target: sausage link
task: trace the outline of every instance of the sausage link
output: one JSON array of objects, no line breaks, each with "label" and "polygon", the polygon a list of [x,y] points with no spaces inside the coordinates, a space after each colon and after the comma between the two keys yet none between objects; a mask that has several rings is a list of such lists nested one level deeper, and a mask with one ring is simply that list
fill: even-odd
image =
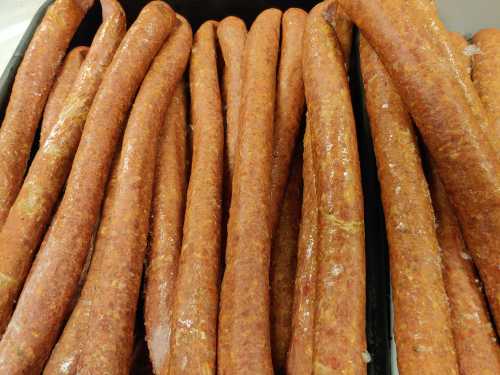
[{"label": "sausage link", "polygon": [[[0,131],[0,227],[2,226],[16,197],[23,180],[36,131],[42,116],[43,110],[60,65],[70,41],[88,9],[92,4],[94,0],[56,0],[48,9],[43,19],[37,29],[27,49],[17,72],[5,116]],[[11,284],[10,276],[6,275],[0,278],[0,285]]]},{"label": "sausage link", "polygon": [[360,46],[361,69],[364,84],[367,109],[372,133],[380,183],[390,252],[390,259],[392,294],[394,309],[394,326],[397,349],[398,368],[401,374],[458,374],[456,357],[450,318],[450,311],[441,269],[441,258],[429,192],[422,166],[415,133],[411,119],[389,77],[378,57],[365,39],[361,37]]},{"label": "sausage link", "polygon": [[274,234],[271,255],[270,277],[271,295],[271,341],[273,357],[273,362],[276,373],[285,373],[287,353],[290,345],[292,309],[297,258],[297,245],[300,219],[301,197],[301,160],[296,156],[292,162],[290,176],[286,188],[278,224]]},{"label": "sausage link", "polygon": [[325,20],[335,29],[335,33],[341,48],[343,54],[345,65],[347,70],[350,60],[352,48],[353,30],[353,26],[352,22],[341,8],[335,10],[336,5],[335,1],[331,0],[326,2],[325,8],[324,15]]},{"label": "sausage link", "polygon": [[442,253],[444,281],[451,308],[451,321],[461,375],[492,375],[500,373],[500,349],[496,341],[496,335],[489,318],[484,296],[478,282],[475,269],[464,242],[459,225],[435,169],[432,169],[431,190],[437,222],[437,235]]},{"label": "sausage link", "polygon": [[206,21],[195,34],[190,65],[191,117],[192,121],[193,149],[191,172],[188,189],[182,246],[175,289],[173,322],[173,331],[169,371],[165,367],[161,374],[216,374],[216,343],[218,300],[218,287],[220,256],[222,183],[223,179],[224,133],[221,96],[219,86],[217,68],[216,32],[217,23],[213,21]]},{"label": "sausage link", "polygon": [[316,257],[318,237],[318,216],[316,190],[313,162],[312,158],[311,129],[310,121],[308,119],[304,138],[303,165],[303,192],[302,213],[300,225],[297,260],[297,266],[292,314],[292,323],[290,343],[287,361],[287,374],[294,375],[309,374],[313,372],[314,313],[316,297]]},{"label": "sausage link", "polygon": [[500,29],[486,29],[480,31],[473,36],[473,42],[481,51],[473,56],[474,63],[473,72],[473,77],[475,86],[484,105],[490,121],[489,127],[486,131],[487,136],[492,142],[497,152],[500,152]]},{"label": "sausage link", "polygon": [[[63,199],[37,258],[38,270],[31,273],[41,280],[48,280],[44,282],[37,282],[38,288],[47,288],[41,296],[54,295],[50,306],[57,306],[60,316],[64,317],[78,286],[78,282],[87,254],[92,234],[99,212],[110,167],[118,140],[121,136],[124,120],[136,92],[152,60],[164,42],[175,21],[175,15],[169,7],[160,2],[152,2],[146,6],[125,36],[106,73],[89,113],[80,144],[74,160]],[[78,347],[75,343],[65,346],[65,340],[72,335],[64,333],[52,354],[45,373],[72,373],[74,362],[64,362],[75,358]],[[65,330],[66,333],[72,324],[68,324]],[[57,325],[62,323],[58,318]]]},{"label": "sausage link", "polygon": [[333,28],[325,19],[325,14],[328,10],[329,2],[323,2],[314,7],[308,16],[304,37],[303,65],[305,90],[312,135],[314,169],[317,183],[317,199],[319,219],[319,243],[317,255],[318,264],[316,288],[317,298],[315,310],[313,364],[313,373],[318,374],[341,372],[348,372],[352,374],[366,374],[366,364],[363,360],[363,354],[366,350],[365,323],[365,266],[363,201],[359,163],[357,149],[355,125],[343,55]]},{"label": "sausage link", "polygon": [[49,95],[44,109],[41,127],[40,140],[39,144],[43,146],[53,126],[57,121],[60,113],[66,101],[67,96],[70,94],[74,83],[80,71],[80,67],[84,61],[90,47],[83,46],[75,48],[69,52],[64,61]]},{"label": "sausage link", "polygon": [[225,17],[218,25],[217,30],[217,36],[224,64],[223,77],[222,94],[226,117],[225,146],[227,161],[227,173],[225,186],[228,191],[226,194],[230,199],[231,184],[234,172],[235,154],[236,154],[238,138],[238,127],[240,114],[241,98],[243,75],[242,66],[243,56],[247,34],[247,30],[244,22],[240,19],[233,16]]},{"label": "sausage link", "polygon": [[273,374],[270,341],[269,302],[269,271],[271,240],[269,209],[270,200],[273,122],[275,106],[276,73],[279,49],[281,13],[278,9],[270,9],[263,12],[257,17],[249,31],[245,49],[242,106],[240,118],[238,148],[236,159],[228,231],[226,268],[222,283],[219,334],[219,374]]},{"label": "sausage link", "polygon": [[[126,30],[126,19],[123,10],[116,0],[102,0],[103,8],[103,23],[95,37],[93,44],[72,89],[56,121],[52,126],[52,132],[45,144],[38,150],[19,193],[0,232],[0,256],[3,260],[0,264],[0,274],[10,277],[11,283],[3,285],[0,306],[0,326],[5,327],[8,322],[15,299],[17,298],[31,265],[33,256],[40,243],[71,167],[72,161],[78,146],[85,121],[95,95],[103,78],[106,67],[110,64],[114,54]],[[30,296],[24,305],[18,302],[16,317],[8,335],[0,344],[0,363],[4,360],[14,366],[14,361],[10,356],[15,352],[26,353],[34,336],[25,333],[34,330],[35,326],[23,331],[24,323],[38,324],[30,319],[23,321],[26,317],[24,309],[37,311]],[[48,352],[41,351],[42,357],[36,359],[37,366],[46,359]],[[16,359],[27,365],[30,360],[19,354]],[[51,349],[45,339],[40,342],[42,348]],[[18,347],[22,340],[28,340]],[[54,340],[53,336],[49,342]]]},{"label": "sausage link", "polygon": [[412,20],[402,0],[337,0],[361,30],[369,43],[377,52],[411,114],[436,165],[441,179],[459,219],[468,248],[479,270],[496,321],[500,322],[500,253],[500,188],[500,163],[493,147],[484,133],[462,85],[449,61],[441,58],[429,40],[430,36],[424,27]]},{"label": "sausage link", "polygon": [[186,182],[186,101],[184,90],[184,81],[179,81],[166,115],[165,122],[159,141],[151,221],[151,239],[145,298],[145,317],[146,339],[152,364],[155,374],[159,374],[162,368],[167,368],[170,356],[170,340],[172,329],[173,302],[175,281],[177,277],[178,262],[181,246],[185,204]]},{"label": "sausage link", "polygon": [[455,51],[456,61],[459,65],[463,72],[464,76],[470,77],[472,70],[472,57],[468,51],[469,44],[462,34],[455,32],[449,32],[448,35],[451,45]]}]

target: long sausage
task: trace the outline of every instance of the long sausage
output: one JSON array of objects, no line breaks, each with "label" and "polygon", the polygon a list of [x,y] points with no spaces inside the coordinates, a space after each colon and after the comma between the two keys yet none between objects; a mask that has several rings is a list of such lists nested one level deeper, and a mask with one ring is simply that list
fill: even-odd
[{"label": "long sausage", "polygon": [[451,322],[461,375],[492,375],[500,373],[500,348],[496,340],[496,336],[490,320],[484,296],[480,287],[474,266],[465,245],[458,222],[451,207],[443,187],[435,170],[433,170],[431,182],[431,190],[437,222],[437,235],[442,253],[444,281],[451,308]]},{"label": "long sausage", "polygon": [[290,343],[287,361],[287,374],[293,375],[312,374],[313,370],[314,313],[316,297],[316,256],[318,240],[318,215],[316,190],[311,141],[311,126],[308,119],[304,140],[303,163],[303,196],[297,258],[297,266],[292,313],[292,322]]},{"label": "long sausage", "polygon": [[355,125],[343,55],[333,28],[324,17],[329,2],[323,2],[313,8],[308,17],[304,38],[304,51],[303,58],[304,80],[309,119],[311,123],[314,167],[317,184],[317,200],[319,215],[319,243],[317,255],[317,270],[315,319],[314,328],[313,371],[318,374],[348,371],[353,374],[366,374],[366,364],[363,360],[363,354],[366,350],[365,323],[365,264],[363,202],[359,164],[357,149]]},{"label": "long sausage", "polygon": [[[40,243],[71,167],[72,162],[79,143],[85,121],[95,95],[103,78],[105,70],[110,63],[126,29],[126,19],[122,8],[116,0],[102,0],[103,12],[103,23],[95,37],[92,46],[70,93],[55,124],[51,124],[52,130],[47,141],[38,151],[30,167],[24,182],[0,232],[0,274],[10,277],[11,282],[1,288],[0,307],[0,326],[5,327],[10,316],[13,304],[19,293],[30,267],[34,253]],[[3,348],[11,346],[9,339],[0,343],[0,363]],[[13,324],[18,327],[20,323],[17,319]],[[12,333],[22,333],[17,328]],[[31,301],[28,309],[33,309]],[[16,343],[20,340],[12,338]],[[25,361],[21,355],[20,360]]]},{"label": "long sausage", "polygon": [[151,239],[145,296],[145,318],[146,340],[151,360],[155,374],[160,374],[161,369],[168,366],[170,355],[170,340],[172,329],[173,300],[175,281],[177,277],[178,261],[181,247],[186,191],[186,127],[187,123],[186,114],[186,99],[184,91],[184,81],[179,81],[166,115],[164,125],[160,135],[153,199],[151,229]]},{"label": "long sausage", "polygon": [[269,272],[271,237],[269,213],[271,182],[272,139],[275,104],[276,73],[280,35],[281,11],[274,9],[270,9],[261,13],[254,22],[248,34],[244,58],[243,98],[240,119],[240,129],[228,229],[227,262],[222,284],[219,329],[219,366],[219,374],[273,374],[270,343],[269,310]]},{"label": "long sausage", "polygon": [[[16,75],[5,117],[0,130],[0,227],[2,226],[16,197],[22,183],[35,134],[41,118],[46,101],[60,65],[70,41],[83,18],[94,0],[56,0],[48,9],[43,19],[37,29],[30,43]],[[0,285],[10,284],[9,275],[0,275]]]},{"label": "long sausage", "polygon": [[274,366],[276,373],[285,373],[287,353],[290,345],[292,309],[297,258],[297,245],[300,219],[301,197],[301,159],[296,156],[292,162],[289,180],[287,184],[279,219],[273,238],[271,254],[270,279],[271,295],[271,341]]},{"label": "long sausage", "polygon": [[[64,196],[32,270],[30,280],[32,293],[22,293],[27,302],[37,300],[51,312],[44,315],[44,319],[52,319],[47,326],[54,330],[55,339],[76,291],[100,208],[110,167],[117,143],[122,131],[124,120],[136,92],[151,62],[174,24],[175,16],[172,10],[162,2],[151,2],[142,12],[123,40],[106,73],[89,113],[80,144],[74,160]],[[40,315],[37,309],[26,309],[32,318]],[[53,372],[63,371],[59,368],[51,367]]]},{"label": "long sausage", "polygon": [[473,42],[479,49],[479,53],[473,55],[473,78],[475,86],[484,105],[490,121],[488,130],[486,128],[486,133],[493,144],[497,152],[500,152],[500,29],[485,29],[480,31],[473,36]]},{"label": "long sausage", "polygon": [[61,67],[47,100],[45,107],[41,126],[40,141],[40,145],[44,144],[51,129],[56,122],[69,94],[80,71],[81,66],[84,61],[90,47],[83,46],[75,48],[68,53]]},{"label": "long sausage", "polygon": [[175,290],[173,322],[173,333],[169,371],[163,370],[161,374],[216,374],[217,315],[218,311],[220,249],[221,243],[221,212],[223,173],[224,133],[221,96],[219,85],[217,67],[216,32],[217,22],[208,21],[201,25],[195,35],[190,65],[191,116],[192,121],[193,149],[191,171],[189,182],[183,233],[183,239]]},{"label": "long sausage", "polygon": [[389,77],[378,57],[365,39],[361,38],[360,47],[361,67],[365,91],[366,102],[377,161],[377,169],[380,182],[390,253],[392,296],[394,308],[394,326],[397,349],[398,368],[401,374],[458,374],[457,362],[451,326],[450,311],[441,269],[441,257],[435,229],[433,211],[428,188],[422,166],[416,137],[411,119]]},{"label": "long sausage", "polygon": [[495,320],[500,323],[500,235],[500,165],[496,152],[484,133],[465,94],[462,86],[449,62],[439,57],[429,39],[429,34],[423,27],[412,20],[402,0],[338,0],[340,4],[361,30],[366,39],[379,55],[415,122],[432,157],[435,161],[441,179],[459,219],[468,248],[479,270]]},{"label": "long sausage", "polygon": [[218,25],[217,30],[217,36],[222,56],[224,62],[222,92],[224,107],[225,105],[225,146],[227,162],[227,173],[225,187],[227,191],[226,195],[229,200],[230,197],[231,185],[234,172],[234,167],[238,138],[238,133],[243,75],[242,66],[243,56],[247,34],[247,30],[244,22],[240,19],[233,16],[225,17]]}]

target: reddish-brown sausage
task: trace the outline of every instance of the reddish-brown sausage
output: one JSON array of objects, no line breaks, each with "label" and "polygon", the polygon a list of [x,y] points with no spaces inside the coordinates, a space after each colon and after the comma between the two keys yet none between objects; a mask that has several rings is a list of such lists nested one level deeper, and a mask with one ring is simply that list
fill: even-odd
[{"label": "reddish-brown sausage", "polygon": [[221,308],[219,319],[219,374],[273,374],[270,343],[269,312],[269,270],[271,239],[269,212],[271,185],[272,140],[275,103],[276,71],[278,58],[281,16],[281,11],[274,9],[270,9],[261,13],[254,22],[248,34],[244,58],[244,71],[242,105],[239,128],[240,129],[233,184],[227,243],[227,263],[222,285]]},{"label": "reddish-brown sausage", "polygon": [[[61,111],[47,141],[38,151],[31,165],[25,180],[0,232],[0,256],[3,260],[0,264],[0,273],[11,278],[11,284],[3,287],[0,299],[0,326],[5,326],[10,316],[12,307],[20,291],[31,265],[34,253],[40,243],[71,167],[72,161],[79,143],[85,121],[95,95],[103,78],[105,70],[110,63],[126,29],[126,19],[122,8],[116,0],[102,0],[104,21],[97,34],[87,58]],[[30,340],[19,320],[24,313],[18,312],[13,325],[17,329],[9,331],[9,336],[0,343],[0,361],[5,358],[2,351],[7,347],[15,348],[12,342],[21,343],[16,337],[20,333],[25,339]],[[28,306],[21,307],[36,310],[30,296]],[[19,356],[21,362],[29,362],[25,357]],[[44,341],[41,347],[51,348]],[[44,353],[41,358],[43,362],[48,353]],[[24,351],[19,348],[15,351]],[[9,360],[12,365],[15,361]]]},{"label": "reddish-brown sausage", "polygon": [[361,38],[360,46],[361,66],[365,91],[366,102],[374,145],[382,196],[390,254],[392,297],[394,309],[394,327],[397,351],[398,368],[401,374],[416,374],[420,372],[428,374],[458,374],[457,362],[451,326],[450,313],[441,268],[441,260],[439,246],[436,234],[432,206],[412,122],[399,96],[382,64],[365,39]]},{"label": "reddish-brown sausage", "polygon": [[322,2],[309,13],[304,36],[303,68],[305,89],[312,139],[314,168],[317,185],[317,201],[319,213],[319,243],[317,255],[317,270],[315,319],[314,328],[313,371],[319,374],[348,372],[352,374],[366,374],[366,364],[362,356],[366,349],[365,324],[365,265],[363,204],[355,125],[343,54],[333,28],[324,18],[329,2]]},{"label": "reddish-brown sausage", "polygon": [[500,316],[500,235],[500,165],[497,153],[483,131],[482,125],[463,83],[457,77],[456,70],[449,59],[442,58],[431,40],[432,36],[427,29],[412,19],[402,0],[338,0],[340,5],[361,30],[366,39],[379,55],[406,106],[409,110],[436,165],[441,179],[459,219],[468,248],[479,270],[493,314],[498,324]]},{"label": "reddish-brown sausage", "polygon": [[80,71],[80,68],[88,52],[89,47],[83,46],[75,48],[68,53],[62,65],[48,98],[44,110],[40,136],[40,145],[44,144],[50,131],[57,120],[76,79]]},{"label": "reddish-brown sausage", "polygon": [[[56,0],[48,9],[33,37],[18,69],[3,123],[0,129],[0,227],[2,226],[17,195],[25,173],[34,137],[42,115],[45,104],[56,75],[69,43],[81,21],[94,0]],[[9,275],[0,275],[0,287],[10,284]]]}]

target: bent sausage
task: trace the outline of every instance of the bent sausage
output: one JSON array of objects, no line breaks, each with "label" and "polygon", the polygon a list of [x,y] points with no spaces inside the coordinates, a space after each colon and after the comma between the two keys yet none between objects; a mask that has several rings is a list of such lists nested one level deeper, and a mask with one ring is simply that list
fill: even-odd
[{"label": "bent sausage", "polygon": [[[0,131],[0,227],[2,226],[15,199],[22,183],[35,134],[48,96],[61,62],[72,37],[86,13],[92,4],[94,0],[56,0],[48,9],[43,19],[37,29],[27,49],[17,72],[5,116]],[[10,284],[10,278],[6,275],[0,278],[0,285]]]},{"label": "bent sausage", "polygon": [[274,9],[270,9],[261,13],[254,22],[249,32],[245,49],[242,106],[240,118],[240,129],[234,176],[228,231],[226,268],[222,283],[219,331],[219,374],[273,374],[270,343],[269,310],[269,270],[271,239],[269,212],[271,184],[272,138],[275,104],[276,72],[279,49],[281,11]]}]

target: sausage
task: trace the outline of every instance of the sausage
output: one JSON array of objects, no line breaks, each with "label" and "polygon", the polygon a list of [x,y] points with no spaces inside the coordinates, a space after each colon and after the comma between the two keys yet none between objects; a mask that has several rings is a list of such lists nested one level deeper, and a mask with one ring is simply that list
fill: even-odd
[{"label": "sausage", "polygon": [[360,46],[361,69],[364,83],[366,103],[377,162],[377,168],[381,189],[389,247],[394,323],[397,351],[398,368],[401,374],[458,374],[457,361],[450,320],[450,311],[441,269],[441,255],[435,229],[434,216],[429,191],[423,170],[416,137],[411,119],[389,77],[378,57],[365,39],[361,37]]},{"label": "sausage", "polygon": [[60,113],[65,103],[67,97],[70,93],[74,83],[79,73],[81,65],[84,61],[90,47],[83,46],[75,48],[68,53],[61,67],[47,100],[43,114],[42,125],[41,123],[40,145],[43,145],[52,127],[57,121]]},{"label": "sausage", "polygon": [[304,10],[296,8],[290,8],[283,14],[282,27],[281,54],[280,52],[276,94],[276,107],[273,140],[273,153],[271,175],[271,209],[270,213],[271,229],[274,233],[280,217],[280,210],[289,174],[289,170],[305,104],[304,89],[302,75],[302,40],[307,14]]},{"label": "sausage", "polygon": [[242,68],[243,55],[247,34],[247,30],[244,22],[240,19],[233,16],[225,17],[218,25],[217,30],[217,36],[224,64],[223,75],[222,93],[225,110],[225,121],[226,125],[225,138],[225,149],[227,161],[227,173],[225,185],[227,198],[230,199],[231,185],[234,172],[234,166],[238,137],[238,127],[240,112],[242,84],[243,73]]},{"label": "sausage", "polygon": [[353,30],[353,26],[352,22],[341,8],[335,10],[335,1],[327,1],[325,7],[324,18],[334,29],[343,54],[346,70],[348,70],[351,54],[352,48]]},{"label": "sausage", "polygon": [[314,171],[317,184],[319,239],[317,258],[316,304],[315,309],[313,363],[313,373],[330,373],[348,371],[353,374],[366,374],[366,364],[363,360],[363,354],[366,350],[365,323],[365,267],[363,201],[355,125],[343,55],[333,28],[323,16],[328,9],[329,2],[323,2],[314,7],[309,14],[304,35],[303,69],[306,98],[311,129]]},{"label": "sausage", "polygon": [[243,99],[239,127],[240,131],[235,166],[228,231],[226,266],[222,284],[219,323],[219,341],[218,374],[273,374],[270,341],[269,303],[269,271],[271,240],[270,222],[269,217],[270,209],[272,142],[275,101],[276,74],[280,35],[281,13],[278,9],[268,9],[261,13],[254,22],[248,34],[244,57]]},{"label": "sausage", "polygon": [[401,0],[393,0],[386,3],[379,0],[339,0],[340,5],[361,30],[366,39],[379,55],[403,100],[410,112],[434,161],[450,201],[456,212],[469,250],[479,270],[493,314],[498,325],[500,318],[500,252],[500,188],[500,163],[493,147],[482,130],[461,84],[449,62],[440,58],[429,41],[428,32],[420,25],[411,21]]},{"label": "sausage", "polygon": [[461,374],[480,375],[480,374],[491,375],[500,373],[500,349],[496,341],[496,335],[489,318],[486,303],[480,287],[477,283],[476,271],[466,248],[458,222],[441,183],[435,169],[432,170],[431,191],[437,222],[437,235],[442,253],[444,281],[451,308],[451,319],[459,366]]},{"label": "sausage", "polygon": [[291,330],[292,307],[294,294],[294,287],[297,259],[297,245],[300,219],[301,199],[301,159],[296,156],[292,162],[290,176],[286,188],[278,224],[274,234],[271,255],[270,280],[271,292],[271,341],[273,357],[273,362],[276,373],[285,373],[286,367],[286,358],[290,342]]},{"label": "sausage", "polygon": [[[48,95],[56,76],[60,64],[72,37],[86,13],[92,4],[94,0],[56,0],[48,9],[37,29],[26,51],[23,59],[18,69],[5,115],[0,132],[0,227],[2,226],[16,197],[23,180],[36,130],[39,124]],[[1,276],[0,284],[5,285],[11,283],[9,275]]]},{"label": "sausage", "polygon": [[152,59],[161,46],[174,22],[174,13],[161,2],[152,2],[142,13],[123,40],[107,70],[89,113],[68,180],[64,196],[32,269],[29,284],[33,286],[23,292],[19,304],[24,299],[32,307],[26,310],[26,321],[33,325],[36,320],[41,326],[39,334],[46,334],[55,340],[78,286],[78,282],[87,254],[92,234],[99,212],[110,166],[117,142],[121,134],[122,125],[136,91]]},{"label": "sausage", "polygon": [[472,69],[472,57],[468,51],[469,47],[469,43],[460,33],[454,32],[449,32],[448,35],[452,47],[455,49],[456,61],[460,66],[463,71],[463,75],[470,77]]},{"label": "sausage", "polygon": [[492,142],[497,152],[500,152],[500,51],[500,29],[485,29],[480,31],[473,36],[473,42],[481,52],[473,55],[473,77],[475,86],[480,97],[484,105],[490,121],[489,128],[485,131],[487,136]]},{"label": "sausage", "polygon": [[[14,302],[20,291],[30,267],[33,256],[51,219],[52,212],[58,200],[71,167],[72,162],[79,143],[83,127],[92,102],[102,80],[106,67],[110,64],[114,54],[126,30],[126,19],[122,7],[114,0],[103,0],[103,23],[96,35],[92,46],[70,93],[52,129],[47,142],[39,149],[30,167],[24,182],[0,232],[0,256],[3,260],[0,265],[0,273],[10,278],[11,282],[7,285],[3,285],[0,306],[0,326],[5,327],[8,322]],[[2,357],[2,348],[12,347],[8,340],[0,344],[0,362],[7,357]],[[10,335],[20,334],[29,340],[28,335],[16,328],[10,331]],[[24,308],[33,309],[32,300]],[[12,327],[19,327],[20,322],[16,319]],[[27,359],[20,355],[19,360],[27,364]],[[19,342],[18,338],[13,342]]]},{"label": "sausage", "polygon": [[170,344],[174,289],[178,266],[178,262],[181,246],[185,204],[186,182],[186,102],[184,90],[184,82],[180,81],[177,86],[167,111],[164,124],[159,141],[151,221],[151,239],[145,296],[145,318],[146,340],[155,374],[159,374],[163,367],[167,368],[170,355]]},{"label": "sausage", "polygon": [[298,244],[297,263],[292,312],[292,321],[290,343],[287,360],[287,375],[313,374],[314,311],[316,298],[316,257],[318,237],[318,215],[314,169],[312,157],[311,132],[311,126],[308,119],[304,138],[303,165],[303,195],[301,220]]},{"label": "sausage", "polygon": [[216,32],[217,23],[213,21],[204,22],[195,34],[190,66],[191,117],[192,121],[193,149],[191,172],[188,188],[182,247],[175,289],[173,323],[173,331],[169,372],[165,367],[161,373],[171,375],[188,373],[209,374],[216,374],[216,342],[218,303],[218,287],[220,256],[222,186],[223,180],[224,133],[221,95],[219,87],[217,67]]}]

